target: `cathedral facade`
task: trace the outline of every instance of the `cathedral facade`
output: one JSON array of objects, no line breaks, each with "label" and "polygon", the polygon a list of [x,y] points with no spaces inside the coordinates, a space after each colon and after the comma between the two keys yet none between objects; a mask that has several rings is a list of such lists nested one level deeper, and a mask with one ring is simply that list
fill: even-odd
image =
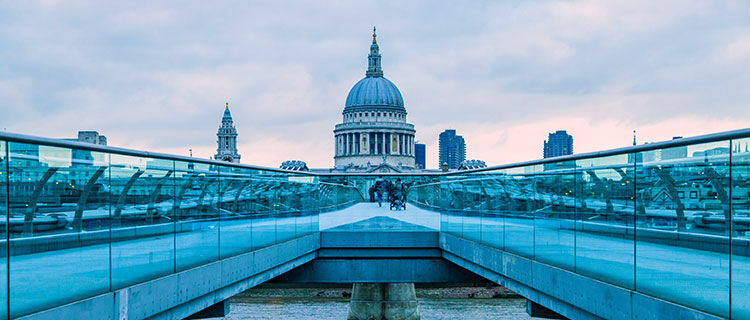
[{"label": "cathedral facade", "polygon": [[225,107],[220,126],[217,133],[217,152],[214,157],[215,160],[225,161],[229,162],[238,163],[240,162],[240,156],[237,150],[237,132],[233,124],[233,120],[227,102]]},{"label": "cathedral facade", "polygon": [[368,60],[368,67],[364,78],[355,84],[348,94],[343,112],[343,121],[335,126],[334,132],[335,140],[335,170],[340,171],[367,172],[400,172],[413,170],[415,166],[414,140],[415,132],[414,125],[407,122],[407,114],[401,93],[393,83],[384,77],[381,65],[381,58],[374,27]]}]

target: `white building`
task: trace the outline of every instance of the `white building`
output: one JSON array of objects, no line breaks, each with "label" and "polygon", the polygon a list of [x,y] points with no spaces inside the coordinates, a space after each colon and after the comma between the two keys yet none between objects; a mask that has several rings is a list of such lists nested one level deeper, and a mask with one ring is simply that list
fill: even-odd
[{"label": "white building", "polygon": [[415,127],[406,121],[407,114],[400,91],[393,83],[384,77],[381,67],[381,57],[376,39],[375,29],[373,29],[373,38],[368,57],[368,67],[365,78],[356,83],[348,95],[343,113],[343,122],[335,126],[335,170],[340,171],[377,172],[398,172],[414,170],[415,164],[414,145]]}]

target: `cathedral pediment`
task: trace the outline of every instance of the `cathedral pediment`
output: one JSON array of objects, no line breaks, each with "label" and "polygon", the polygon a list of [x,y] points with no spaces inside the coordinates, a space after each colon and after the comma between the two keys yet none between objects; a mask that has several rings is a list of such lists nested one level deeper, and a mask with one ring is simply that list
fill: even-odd
[{"label": "cathedral pediment", "polygon": [[374,167],[369,168],[366,172],[371,173],[402,173],[402,170],[387,163],[383,163],[379,165]]}]

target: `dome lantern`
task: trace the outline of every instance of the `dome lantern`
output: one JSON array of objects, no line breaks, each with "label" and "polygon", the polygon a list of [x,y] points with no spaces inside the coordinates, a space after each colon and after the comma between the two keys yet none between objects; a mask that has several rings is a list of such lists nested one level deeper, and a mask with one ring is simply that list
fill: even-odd
[{"label": "dome lantern", "polygon": [[382,109],[388,109],[399,112],[406,112],[402,96],[397,86],[384,77],[381,65],[381,57],[380,56],[375,26],[373,29],[373,38],[368,57],[368,67],[366,73],[366,77],[362,79],[353,86],[347,97],[344,112],[373,108]]},{"label": "dome lantern", "polygon": [[377,28],[373,27],[373,39],[372,43],[368,57],[368,68],[366,72],[366,77],[383,77],[383,72],[381,66],[381,56],[379,53],[379,47],[376,40],[376,29]]}]

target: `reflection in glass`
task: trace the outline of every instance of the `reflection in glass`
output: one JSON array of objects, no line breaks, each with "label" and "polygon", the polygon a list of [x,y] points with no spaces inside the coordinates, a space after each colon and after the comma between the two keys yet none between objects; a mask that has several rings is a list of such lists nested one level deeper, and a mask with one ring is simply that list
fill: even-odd
[{"label": "reflection in glass", "polygon": [[8,171],[6,158],[7,158],[6,150],[8,142],[0,140],[0,244],[0,319],[4,320],[8,318],[8,293],[7,254],[8,233],[7,229],[8,225],[7,200],[7,187]]},{"label": "reflection in glass", "polygon": [[731,208],[733,224],[732,256],[731,285],[732,317],[738,319],[745,319],[750,318],[750,151],[748,147],[750,143],[750,139],[733,140],[731,145],[732,173],[731,190],[730,194],[732,208]]},{"label": "reflection in glass", "polygon": [[481,204],[482,208],[480,229],[481,239],[481,243],[497,248],[504,249],[504,238],[503,233],[505,224],[503,214],[500,212],[508,201],[508,195],[503,180],[503,176],[492,172],[490,173],[479,173],[474,175],[480,177],[477,181],[483,195]]},{"label": "reflection in glass", "polygon": [[536,260],[573,271],[575,266],[575,239],[576,235],[575,228],[575,161],[569,161],[544,164],[536,168],[533,178],[534,206],[532,213],[534,225],[534,256]]},{"label": "reflection in glass", "polygon": [[637,291],[722,316],[728,316],[729,306],[729,225],[728,220],[729,153],[712,154],[712,150],[722,149],[729,150],[729,141],[676,147],[663,150],[655,159],[645,153],[634,158],[643,160],[636,163],[636,286]]},{"label": "reflection in glass", "polygon": [[634,216],[635,212],[634,191],[634,163],[629,155],[618,155],[607,157],[576,160],[576,207],[577,215],[576,248],[576,272],[585,275],[630,289],[634,289]]},{"label": "reflection in glass", "polygon": [[534,221],[533,212],[542,207],[538,201],[534,174],[540,170],[541,166],[529,166],[525,167],[508,169],[502,171],[505,175],[505,185],[510,192],[509,202],[504,211],[505,217],[505,226],[504,243],[507,251],[529,258],[534,258]]},{"label": "reflection in glass", "polygon": [[209,262],[219,260],[219,212],[216,205],[220,186],[218,167],[205,164],[180,161],[174,161],[176,195],[175,234],[175,271],[182,271]]},{"label": "reflection in glass", "polygon": [[111,185],[113,203],[112,210],[112,241],[111,248],[112,288],[117,289],[165,275],[174,272],[174,247],[175,243],[174,234],[174,165],[172,161],[119,155],[111,155]]},{"label": "reflection in glass", "polygon": [[222,258],[228,257],[247,252],[252,251],[252,218],[249,204],[252,200],[252,194],[255,189],[257,170],[234,168],[220,168],[220,172],[221,182],[225,189],[220,208],[221,212],[220,231],[220,252]]},{"label": "reflection in glass", "polygon": [[[10,225],[10,314],[12,318],[109,291],[109,210],[108,155],[96,152],[10,142],[8,146]],[[62,284],[76,284],[64,286],[66,290],[59,290]],[[47,253],[52,250],[57,250],[55,256]],[[86,235],[78,236],[83,231]]]}]

